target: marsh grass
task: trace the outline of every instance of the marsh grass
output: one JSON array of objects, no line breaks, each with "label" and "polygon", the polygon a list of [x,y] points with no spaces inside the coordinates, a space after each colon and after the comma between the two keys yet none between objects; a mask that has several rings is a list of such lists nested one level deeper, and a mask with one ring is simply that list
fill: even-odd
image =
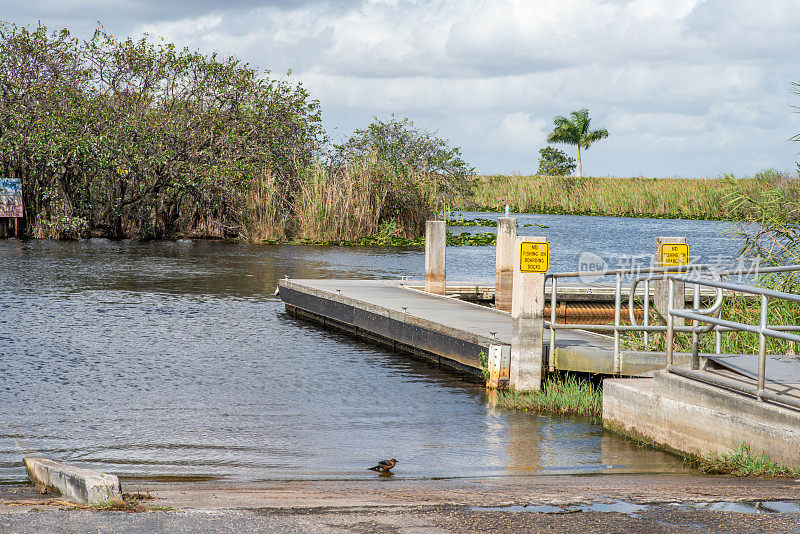
[{"label": "marsh grass", "polygon": [[[760,318],[760,309],[757,301],[747,300],[740,295],[726,296],[722,305],[722,319],[758,326]],[[757,354],[759,345],[758,335],[750,332],[721,332],[721,354]],[[768,325],[800,325],[800,307],[794,303],[783,301],[771,301],[768,310]],[[644,345],[642,332],[622,332],[622,340],[626,347],[631,350],[662,351],[666,349],[664,333],[651,334],[650,343]],[[800,354],[800,343],[767,337],[766,354],[795,355]],[[691,333],[675,332],[674,337],[674,350],[678,352],[691,352],[692,338]],[[699,352],[712,353],[716,352],[716,338],[713,332],[699,335]],[[652,315],[650,324],[664,324],[659,317]],[[623,324],[627,324],[628,320],[623,320]]]},{"label": "marsh grass", "polygon": [[332,243],[353,244],[390,244],[396,238],[398,244],[411,244],[422,235],[426,220],[434,218],[446,201],[448,178],[425,172],[409,171],[400,172],[373,157],[346,167],[336,167],[313,165],[303,171],[298,178],[298,183],[289,188],[282,188],[283,181],[277,180],[266,172],[251,184],[245,198],[244,239],[253,242],[286,242],[328,244]]},{"label": "marsh grass", "polygon": [[727,474],[738,476],[785,477],[795,478],[800,476],[800,469],[790,467],[774,461],[767,457],[763,450],[760,455],[753,452],[749,443],[744,442],[739,444],[736,450],[723,454],[713,451],[707,455],[694,454],[686,460],[687,464],[697,468],[706,474]]},{"label": "marsh grass", "polygon": [[498,391],[495,402],[498,406],[506,408],[563,415],[579,415],[598,419],[602,417],[602,388],[589,380],[569,373],[565,373],[551,376],[545,379],[542,390],[522,393],[511,390]]},{"label": "marsh grass", "polygon": [[463,196],[457,204],[457,209],[495,211],[502,210],[507,203],[517,212],[662,218],[707,219],[719,220],[754,219],[753,207],[745,203],[732,207],[728,201],[733,191],[750,198],[759,199],[776,189],[790,187],[799,180],[782,173],[767,169],[749,179],[735,179],[731,176],[709,179],[662,178],[624,178],[596,177],[495,175],[477,177],[471,197]]}]

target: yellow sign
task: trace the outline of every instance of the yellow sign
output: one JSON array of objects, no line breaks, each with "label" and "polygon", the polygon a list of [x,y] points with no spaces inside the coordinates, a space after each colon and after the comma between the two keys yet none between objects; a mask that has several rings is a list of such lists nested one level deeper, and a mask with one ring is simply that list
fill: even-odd
[{"label": "yellow sign", "polygon": [[661,258],[660,262],[662,266],[678,266],[688,264],[689,258],[689,251],[688,244],[684,243],[666,243],[661,245]]},{"label": "yellow sign", "polygon": [[545,242],[522,242],[520,245],[520,271],[526,273],[546,273],[549,268],[549,243]]}]

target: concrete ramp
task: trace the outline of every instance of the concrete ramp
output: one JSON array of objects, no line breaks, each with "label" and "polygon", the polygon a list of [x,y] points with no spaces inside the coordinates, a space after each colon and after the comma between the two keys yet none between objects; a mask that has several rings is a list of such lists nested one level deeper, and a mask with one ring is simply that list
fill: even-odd
[{"label": "concrete ramp", "polygon": [[[800,385],[800,357],[785,355],[766,355],[765,380],[773,383],[787,385]],[[710,356],[709,358],[716,363],[735,372],[752,379],[758,379],[758,355],[729,354],[729,355]]]}]

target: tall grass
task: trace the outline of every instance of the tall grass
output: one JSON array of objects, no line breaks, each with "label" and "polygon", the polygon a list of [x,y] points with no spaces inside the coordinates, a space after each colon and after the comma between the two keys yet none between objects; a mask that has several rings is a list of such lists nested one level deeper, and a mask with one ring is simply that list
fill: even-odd
[{"label": "tall grass", "polygon": [[496,405],[507,408],[558,414],[560,415],[571,414],[598,418],[602,417],[602,389],[587,379],[580,378],[575,375],[568,374],[552,375],[543,381],[542,390],[522,393],[511,390],[498,391],[494,401]]},{"label": "tall grass", "polygon": [[759,198],[787,182],[797,182],[798,179],[769,169],[749,179],[735,179],[729,176],[711,179],[671,179],[588,177],[582,178],[563,176],[481,176],[476,179],[472,196],[462,196],[456,209],[468,209],[496,211],[508,204],[519,212],[698,219],[752,219],[754,212],[751,205],[745,203],[732,207],[728,201],[733,190],[753,198]]},{"label": "tall grass", "polygon": [[290,192],[282,192],[279,182],[266,173],[251,185],[245,200],[245,238],[251,241],[273,240],[351,241],[366,237],[382,236],[386,238],[417,238],[423,233],[426,220],[435,217],[444,204],[446,196],[445,177],[423,172],[399,172],[373,157],[348,167],[310,166],[300,174],[297,186]]},{"label": "tall grass", "polygon": [[723,454],[713,451],[708,455],[694,455],[688,458],[688,463],[707,474],[729,474],[737,476],[796,477],[800,476],[800,469],[790,467],[772,460],[762,451],[760,455],[753,452],[749,443],[745,442],[739,445],[736,450]]},{"label": "tall grass", "polygon": [[426,220],[434,217],[442,202],[435,185],[436,177],[421,172],[404,174],[399,174],[390,167],[373,159],[362,164],[336,170],[316,165],[304,174],[299,194],[294,207],[297,219],[297,225],[294,232],[297,237],[323,241],[332,240],[348,240],[390,232],[396,237],[417,237],[422,233]]}]

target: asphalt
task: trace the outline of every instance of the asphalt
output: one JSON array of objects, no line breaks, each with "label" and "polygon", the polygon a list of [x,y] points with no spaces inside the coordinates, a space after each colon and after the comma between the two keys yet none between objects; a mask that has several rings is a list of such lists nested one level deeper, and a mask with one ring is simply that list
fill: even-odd
[{"label": "asphalt", "polygon": [[281,481],[250,484],[129,482],[123,485],[126,492],[149,491],[152,498],[142,502],[144,511],[132,513],[89,510],[72,507],[52,495],[40,495],[28,486],[0,486],[0,532],[40,533],[141,532],[238,532],[247,531],[291,533],[322,532],[434,533],[443,532],[745,532],[798,532],[800,528],[800,481],[791,479],[747,479],[721,476],[661,475],[602,475],[598,476],[545,476],[424,480],[404,480],[377,476],[374,481]]}]

